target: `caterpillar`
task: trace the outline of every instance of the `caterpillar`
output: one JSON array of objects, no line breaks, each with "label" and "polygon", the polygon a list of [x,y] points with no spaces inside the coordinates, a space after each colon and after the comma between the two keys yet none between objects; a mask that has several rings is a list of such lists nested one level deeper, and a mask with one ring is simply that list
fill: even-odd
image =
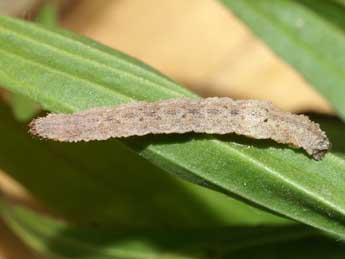
[{"label": "caterpillar", "polygon": [[320,128],[318,124],[313,122],[305,115],[298,115],[283,111],[273,106],[270,102],[258,100],[236,100],[226,97],[212,97],[201,99],[174,99],[152,102],[145,102],[141,101],[110,107],[98,107],[70,114],[49,114],[45,117],[34,119],[30,124],[30,132],[35,135],[57,141],[70,142],[98,140],[105,140],[111,138],[123,138],[131,136],[142,136],[148,134],[157,134],[184,133],[189,132],[215,134],[226,134],[233,133],[257,139],[271,139],[279,143],[287,144],[296,148],[302,148],[316,160],[322,159],[330,147],[330,143],[325,133]]}]

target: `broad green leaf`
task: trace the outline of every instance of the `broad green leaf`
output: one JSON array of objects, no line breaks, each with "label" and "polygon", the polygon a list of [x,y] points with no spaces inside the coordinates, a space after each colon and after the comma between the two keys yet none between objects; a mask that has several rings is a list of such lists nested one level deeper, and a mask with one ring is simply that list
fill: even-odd
[{"label": "broad green leaf", "polygon": [[335,1],[329,0],[277,0],[273,1],[269,0],[259,0],[255,1],[249,0],[220,0],[237,15],[280,56],[287,62],[293,66],[308,82],[330,102],[341,117],[345,121],[345,90],[344,86],[345,82],[345,57],[344,53],[345,43],[345,7]]},{"label": "broad green leaf", "polygon": [[[12,94],[11,99],[11,103],[14,115],[20,121],[25,122],[33,118],[34,115],[37,114],[40,108],[38,104],[28,97],[18,93]],[[56,26],[57,20],[58,19],[57,14],[57,8],[53,2],[49,0],[46,0],[45,2],[39,11],[36,18],[35,17],[35,22],[47,27],[52,27]]]},{"label": "broad green leaf", "polygon": [[8,205],[2,202],[2,216],[13,230],[28,244],[37,251],[47,255],[65,258],[76,258],[80,259],[93,258],[146,259],[156,258],[165,259],[195,259],[256,258],[343,258],[345,248],[344,244],[319,235],[309,228],[298,226],[283,226],[237,227],[197,229],[190,230],[178,229],[167,231],[148,230],[132,231],[127,231],[116,229],[74,226],[33,212],[26,208],[16,205]]},{"label": "broad green leaf", "polygon": [[10,115],[10,111],[0,104],[0,167],[22,184],[54,212],[64,216],[74,222],[89,223],[106,226],[166,228],[180,226],[190,227],[203,226],[218,226],[238,224],[265,224],[283,223],[288,221],[262,212],[230,199],[219,193],[177,179],[162,171],[134,153],[117,141],[69,144],[62,143],[44,142],[33,138],[27,134],[27,128],[15,121]]},{"label": "broad green leaf", "polygon": [[[182,177],[194,183],[202,185],[304,223],[340,236],[345,237],[345,163],[343,155],[328,154],[322,161],[314,161],[303,152],[267,141],[257,141],[231,136],[217,138],[205,135],[187,134],[129,138],[125,142],[147,159],[169,172]],[[197,98],[197,96],[134,59],[84,38],[65,32],[55,32],[24,22],[5,17],[0,17],[0,84],[12,90],[32,97],[49,110],[57,112],[72,112],[95,106],[104,106],[139,100],[153,100],[184,97]]]}]

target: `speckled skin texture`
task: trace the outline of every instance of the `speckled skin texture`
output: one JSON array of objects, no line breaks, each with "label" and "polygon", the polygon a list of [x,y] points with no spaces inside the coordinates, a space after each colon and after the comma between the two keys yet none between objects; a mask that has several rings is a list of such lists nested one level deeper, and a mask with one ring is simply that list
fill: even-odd
[{"label": "speckled skin texture", "polygon": [[148,134],[161,134],[194,132],[198,133],[221,134],[235,133],[258,139],[271,139],[277,142],[305,149],[307,153],[313,156],[317,160],[321,160],[330,147],[330,143],[326,135],[320,128],[318,124],[311,121],[307,116],[294,114],[282,111],[276,108],[269,102],[256,100],[235,100],[225,97],[214,97],[194,100],[186,99],[176,99],[153,102],[137,102],[111,107],[99,107],[75,113],[70,115],[64,114],[50,114],[44,117],[33,120],[30,125],[32,134],[59,141],[71,142],[97,140],[105,140],[111,138],[119,138],[133,136],[140,136]]}]

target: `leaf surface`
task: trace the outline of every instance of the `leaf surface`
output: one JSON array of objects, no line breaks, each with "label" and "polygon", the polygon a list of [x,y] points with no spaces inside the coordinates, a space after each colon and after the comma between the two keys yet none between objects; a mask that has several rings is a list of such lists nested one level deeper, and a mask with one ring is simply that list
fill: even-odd
[{"label": "leaf surface", "polygon": [[341,117],[345,121],[345,90],[344,86],[345,80],[345,57],[343,54],[345,46],[345,7],[336,1],[310,0],[279,0],[275,1],[265,0],[252,1],[248,0],[239,1],[235,0],[220,0],[240,18],[281,57],[294,68],[321,94],[326,98]]},{"label": "leaf surface", "polygon": [[[18,93],[12,94],[11,99],[11,104],[14,115],[19,121],[26,122],[33,118],[37,114],[40,109],[39,105],[33,101],[31,98]],[[56,26],[58,18],[57,12],[57,8],[54,3],[49,0],[47,0],[43,5],[39,11],[35,20],[38,23],[44,26],[48,27],[52,27]]]},{"label": "leaf surface", "polygon": [[81,259],[93,258],[146,259],[156,258],[165,259],[192,259],[259,258],[306,258],[343,258],[345,247],[343,243],[335,241],[318,234],[315,230],[301,226],[269,226],[251,227],[237,226],[223,228],[191,229],[177,229],[168,231],[154,230],[127,231],[116,229],[74,226],[46,216],[40,215],[24,207],[16,205],[11,205],[1,202],[2,208],[2,216],[12,229],[28,244],[37,251],[45,255]]},{"label": "leaf surface", "polygon": [[[188,134],[182,135],[152,136],[126,139],[125,143],[156,165],[174,174],[182,177],[192,182],[240,199],[255,205],[340,236],[345,237],[345,163],[343,152],[336,154],[330,153],[321,161],[314,161],[300,151],[266,141],[258,141],[232,136],[217,138],[205,135]],[[54,31],[6,17],[0,17],[0,84],[12,90],[32,97],[49,110],[57,112],[72,112],[96,106],[106,106],[139,100],[153,101],[162,99],[186,97],[197,98],[197,96],[138,61],[123,54],[105,47],[88,39],[65,32]]]}]

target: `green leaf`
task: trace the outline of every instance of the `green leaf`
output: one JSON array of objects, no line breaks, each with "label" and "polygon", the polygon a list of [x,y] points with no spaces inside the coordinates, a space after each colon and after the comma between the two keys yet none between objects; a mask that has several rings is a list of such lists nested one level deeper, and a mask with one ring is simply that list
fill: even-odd
[{"label": "green leaf", "polygon": [[17,122],[10,116],[10,111],[0,104],[0,167],[24,186],[53,211],[73,221],[85,224],[90,223],[105,226],[166,228],[175,226],[183,226],[187,227],[242,224],[283,223],[288,221],[260,211],[228,198],[221,194],[177,179],[162,171],[134,153],[117,141],[69,144],[63,143],[43,142],[33,138],[28,134],[25,127]]},{"label": "green leaf", "polygon": [[333,258],[343,258],[345,247],[343,243],[333,241],[318,234],[309,228],[298,226],[283,226],[237,227],[197,229],[177,229],[168,231],[152,230],[127,231],[116,229],[75,226],[35,213],[24,207],[11,205],[1,202],[4,208],[1,212],[2,216],[12,229],[28,244],[36,250],[46,255],[67,258],[76,258],[80,259],[93,258],[146,259],[154,258],[169,259],[196,259],[200,258],[209,259],[242,258]]},{"label": "green leaf", "polygon": [[[302,152],[267,141],[256,141],[233,136],[226,136],[219,138],[205,135],[188,134],[183,135],[136,137],[124,141],[141,155],[163,169],[190,181],[238,198],[255,205],[340,236],[345,237],[345,162],[343,155],[328,154],[322,161],[314,161]],[[8,88],[32,97],[49,110],[57,112],[72,112],[95,106],[104,106],[139,100],[154,100],[186,96],[192,98],[197,96],[134,59],[84,38],[65,32],[54,32],[31,24],[5,17],[0,17],[0,83]]]},{"label": "green leaf", "polygon": [[345,90],[344,86],[345,82],[345,56],[343,55],[345,43],[345,32],[344,28],[345,22],[345,7],[331,0],[326,1],[322,0],[257,0],[259,1],[245,0],[241,1],[235,0],[220,0],[237,15],[281,57],[290,64],[319,92],[329,101],[341,117],[345,120]]},{"label": "green leaf", "polygon": [[[26,122],[31,119],[32,119],[35,114],[37,114],[40,108],[38,104],[31,99],[18,93],[16,94],[12,94],[11,99],[11,103],[14,114],[18,121]],[[58,18],[57,15],[57,8],[53,2],[46,0],[38,13],[37,17],[34,19],[37,23],[47,27],[52,27],[56,26]]]},{"label": "green leaf", "polygon": [[18,121],[26,122],[33,118],[37,113],[40,109],[38,103],[34,102],[29,98],[21,94],[17,93],[11,95],[11,104],[13,113],[15,117]]},{"label": "green leaf", "polygon": [[42,25],[46,27],[51,27],[53,28],[57,26],[59,17],[58,16],[58,9],[57,4],[53,1],[55,0],[44,0],[44,3],[40,9],[36,17],[35,18],[35,22]]}]

